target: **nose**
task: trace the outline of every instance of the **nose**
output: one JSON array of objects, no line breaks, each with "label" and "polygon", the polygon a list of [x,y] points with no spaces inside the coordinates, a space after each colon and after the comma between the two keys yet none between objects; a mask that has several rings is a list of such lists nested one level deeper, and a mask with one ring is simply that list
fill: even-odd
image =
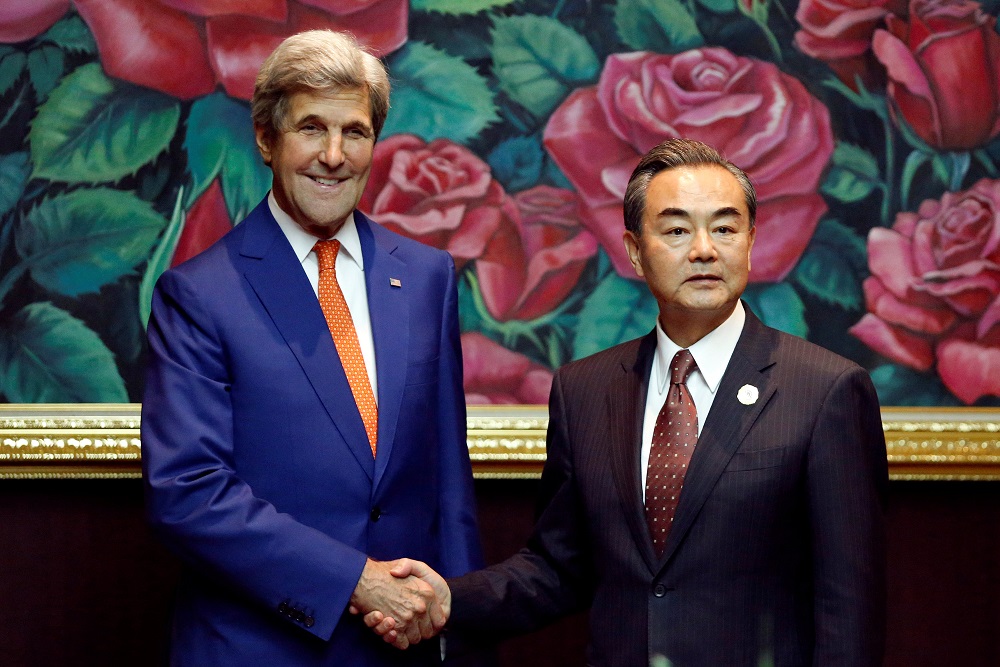
[{"label": "nose", "polygon": [[318,158],[321,163],[330,168],[337,168],[344,160],[344,156],[342,142],[342,136],[338,133],[328,133],[323,141],[319,153]]},{"label": "nose", "polygon": [[717,253],[710,232],[706,229],[699,229],[693,234],[689,256],[690,261],[712,261],[717,258]]}]

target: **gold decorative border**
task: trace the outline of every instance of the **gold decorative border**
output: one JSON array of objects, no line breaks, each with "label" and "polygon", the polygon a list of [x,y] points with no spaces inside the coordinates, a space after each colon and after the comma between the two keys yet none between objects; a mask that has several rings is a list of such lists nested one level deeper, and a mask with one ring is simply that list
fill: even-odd
[{"label": "gold decorative border", "polygon": [[[140,476],[139,404],[0,404],[0,478],[134,478]],[[882,417],[886,436],[890,477],[901,480],[1000,480],[1000,409],[956,408],[883,408]],[[470,406],[468,417],[468,440],[475,476],[488,479],[537,478],[544,462],[547,415],[545,406]]]}]

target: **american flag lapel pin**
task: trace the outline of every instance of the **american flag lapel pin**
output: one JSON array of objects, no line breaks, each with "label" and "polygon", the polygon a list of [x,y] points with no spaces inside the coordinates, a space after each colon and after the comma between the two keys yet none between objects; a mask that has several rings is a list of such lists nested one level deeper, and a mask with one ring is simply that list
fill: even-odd
[{"label": "american flag lapel pin", "polygon": [[400,279],[396,278],[390,278],[390,286],[392,287],[399,288],[401,287],[401,283]]}]

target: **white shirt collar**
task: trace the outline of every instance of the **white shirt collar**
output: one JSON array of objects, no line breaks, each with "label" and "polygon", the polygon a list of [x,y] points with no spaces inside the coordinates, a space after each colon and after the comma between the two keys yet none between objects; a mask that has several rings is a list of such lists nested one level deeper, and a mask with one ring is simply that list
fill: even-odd
[{"label": "white shirt collar", "polygon": [[[745,320],[745,313],[741,301],[738,301],[733,313],[722,324],[688,348],[694,358],[700,372],[712,394],[716,392],[741,334]],[[656,325],[657,353],[654,359],[653,378],[661,394],[665,391],[665,386],[669,378],[669,367],[674,356],[681,348],[666,335],[657,319]]]},{"label": "white shirt collar", "polygon": [[[269,209],[291,246],[300,263],[309,255],[318,239],[304,230],[285,212],[278,205],[271,190],[267,198]],[[342,246],[341,250],[346,251],[345,256],[351,260],[363,271],[364,267],[361,245],[353,212],[332,238],[340,241]]]}]

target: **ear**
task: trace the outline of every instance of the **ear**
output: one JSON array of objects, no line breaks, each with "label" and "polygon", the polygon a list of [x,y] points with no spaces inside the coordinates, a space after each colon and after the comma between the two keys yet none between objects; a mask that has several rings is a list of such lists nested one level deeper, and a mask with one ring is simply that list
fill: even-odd
[{"label": "ear", "polygon": [[256,144],[266,166],[271,164],[271,143],[269,139],[269,134],[265,128],[256,124],[254,128]]},{"label": "ear", "polygon": [[625,230],[623,234],[623,241],[630,261],[638,277],[644,277],[644,275],[640,260],[641,256],[639,248],[639,241],[636,235],[629,230]]},{"label": "ear", "polygon": [[748,271],[752,268],[751,263],[752,249],[755,239],[757,229],[755,225],[750,228],[748,233],[749,237],[748,251],[747,266]]}]

